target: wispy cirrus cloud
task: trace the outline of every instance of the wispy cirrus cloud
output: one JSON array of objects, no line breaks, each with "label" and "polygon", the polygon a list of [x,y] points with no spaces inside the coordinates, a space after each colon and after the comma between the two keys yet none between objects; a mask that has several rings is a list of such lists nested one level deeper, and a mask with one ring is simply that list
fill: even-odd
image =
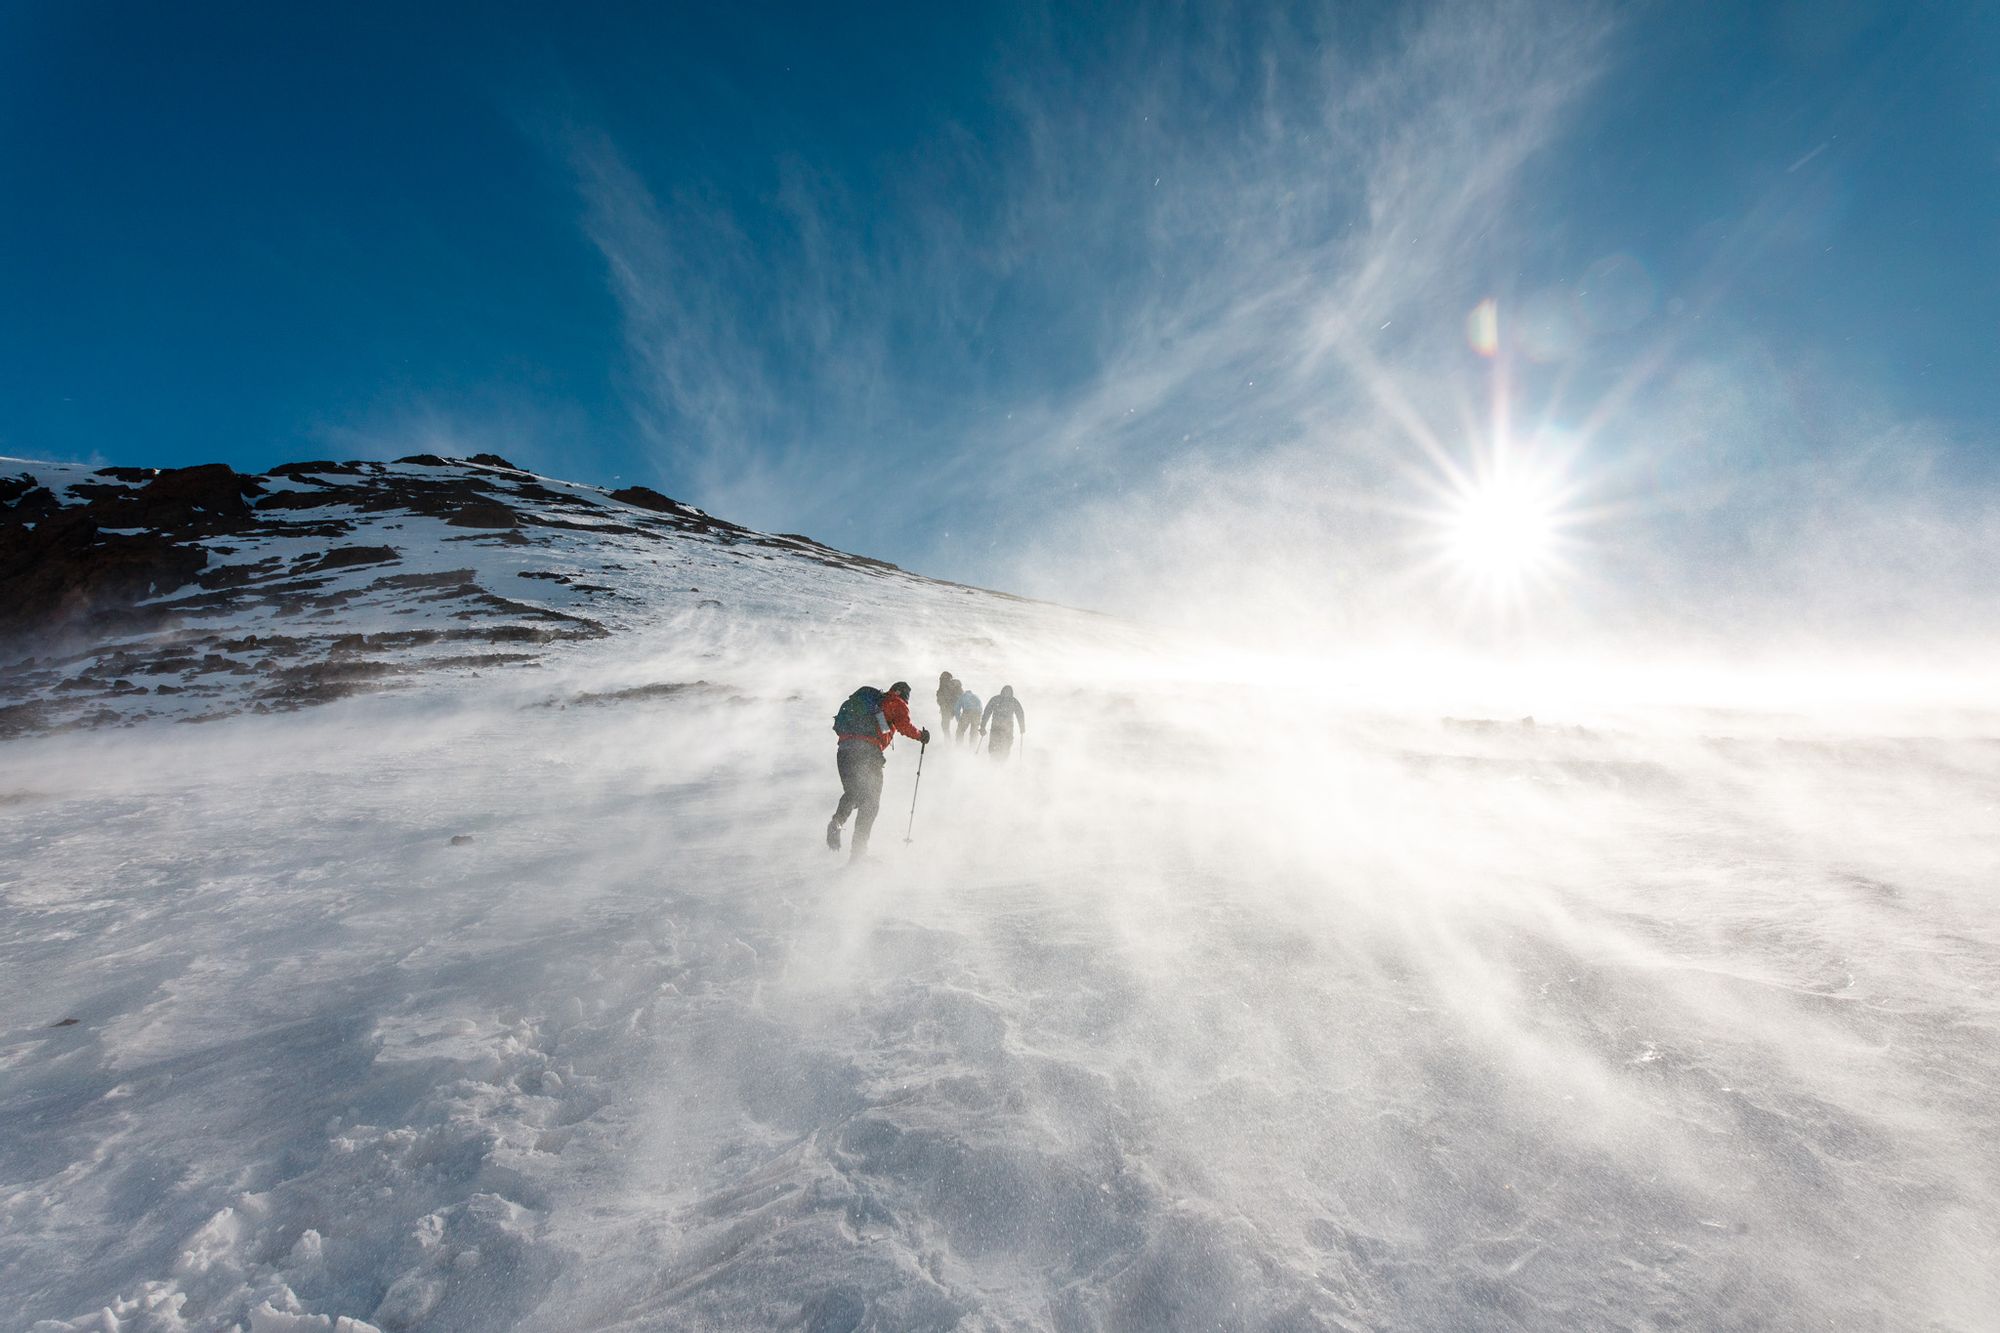
[{"label": "wispy cirrus cloud", "polygon": [[878,245],[862,239],[869,225],[845,183],[794,159],[774,164],[770,188],[749,218],[715,192],[692,188],[659,197],[615,144],[598,132],[573,133],[569,155],[585,205],[584,228],[604,258],[627,332],[629,405],[664,474],[682,480],[699,501],[739,519],[768,526],[838,527],[842,516],[878,502],[892,464],[908,462],[917,444],[935,439],[946,423],[925,413],[938,391],[896,346],[926,335],[906,329],[905,305],[931,310],[948,301],[952,278],[933,238],[923,231]]},{"label": "wispy cirrus cloud", "polygon": [[[992,75],[996,119],[979,133],[942,124],[895,186],[861,195],[850,181],[795,160],[775,163],[764,194],[749,201],[695,186],[659,194],[614,142],[594,131],[572,133],[568,152],[585,205],[585,230],[603,255],[629,333],[635,410],[671,464],[716,498],[768,492],[774,508],[793,508],[828,454],[887,436],[892,456],[928,458],[932,476],[959,477],[970,498],[1077,480],[1117,480],[1130,460],[1202,438],[1201,448],[1259,448],[1244,419],[1298,417],[1326,399],[1329,363],[1364,369],[1373,352],[1354,330],[1392,321],[1485,228],[1521,161],[1548,138],[1564,103],[1589,76],[1590,25],[1537,19],[1529,8],[1448,7],[1411,26],[1349,34],[1266,10],[1140,18],[1104,48],[1077,53],[1052,29],[1022,39],[1032,49]],[[1234,386],[1262,374],[1264,392],[1244,404]],[[1365,38],[1383,51],[1357,60],[1344,43]]]},{"label": "wispy cirrus cloud", "polygon": [[[940,573],[1092,605],[1255,630],[1352,636],[1494,631],[1440,572],[1425,512],[1493,466],[1494,449],[1560,474],[1572,508],[1565,579],[1498,632],[1658,634],[1692,622],[1734,633],[1808,604],[1825,627],[1866,618],[1900,582],[1929,581],[1925,606],[1965,601],[1958,561],[1904,556],[1991,543],[1991,512],[1955,502],[1911,472],[1889,489],[1825,460],[1893,456],[1926,428],[1882,418],[1856,393],[1831,432],[1803,425],[1745,363],[1743,331],[1694,320],[1741,271],[1772,208],[1756,202],[1677,322],[1649,290],[1627,300],[1647,322],[1593,328],[1583,286],[1619,268],[1568,255],[1562,208],[1543,191],[1611,61],[1613,20],[1599,7],[1445,2],[1383,18],[1266,6],[1140,13],[1110,35],[1072,32],[1056,10],[1026,27],[988,71],[990,115],[977,124],[940,120],[885,168],[779,155],[752,182],[654,183],[604,134],[573,132],[567,154],[626,326],[632,411],[669,474],[700,502],[760,525],[798,529]],[[1902,531],[1872,575],[1813,553],[1861,529]],[[1467,348],[1466,314],[1495,295],[1505,338],[1493,361]],[[1531,273],[1566,272],[1574,284],[1553,295]]]}]

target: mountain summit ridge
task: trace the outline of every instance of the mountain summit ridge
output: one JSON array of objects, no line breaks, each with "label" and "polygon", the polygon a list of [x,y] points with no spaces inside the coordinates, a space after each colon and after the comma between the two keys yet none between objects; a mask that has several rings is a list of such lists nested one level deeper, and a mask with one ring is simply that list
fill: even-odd
[{"label": "mountain summit ridge", "polygon": [[677,611],[721,611],[723,588],[736,597],[776,592],[829,603],[819,613],[841,619],[852,600],[881,601],[871,583],[1019,603],[1024,599],[927,578],[796,535],[755,532],[641,485],[612,489],[539,476],[484,452],[459,460],[421,453],[392,462],[312,460],[245,475],[219,463],[169,470],[0,460],[0,737],[169,717],[202,721],[240,711],[284,710],[409,683],[424,673],[534,667],[552,647],[607,637]]}]

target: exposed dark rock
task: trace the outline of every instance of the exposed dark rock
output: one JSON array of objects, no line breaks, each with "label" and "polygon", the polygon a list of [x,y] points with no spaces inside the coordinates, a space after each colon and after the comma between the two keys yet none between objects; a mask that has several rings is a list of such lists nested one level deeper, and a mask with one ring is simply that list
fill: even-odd
[{"label": "exposed dark rock", "polygon": [[273,674],[278,683],[366,680],[408,673],[409,667],[404,663],[375,659],[358,659],[303,664],[278,668]]},{"label": "exposed dark rock", "polygon": [[890,562],[846,553],[841,553],[841,561],[849,565],[860,567],[867,571],[892,572],[901,572],[900,567]]},{"label": "exposed dark rock", "polygon": [[65,489],[71,502],[88,504],[100,501],[114,501],[133,494],[133,486],[123,483],[106,483],[74,482]]},{"label": "exposed dark rock", "polygon": [[283,477],[297,480],[306,479],[314,475],[360,475],[363,471],[363,464],[344,461],[309,461],[290,463],[271,468],[266,475]]},{"label": "exposed dark rock", "polygon": [[385,546],[352,546],[332,549],[315,557],[307,557],[293,568],[293,574],[311,573],[369,565],[396,562],[400,560],[400,553],[393,548]]},{"label": "exposed dark rock", "polygon": [[13,519],[30,520],[53,511],[59,506],[52,492],[40,486],[32,476],[25,473],[17,477],[0,477],[0,510]]},{"label": "exposed dark rock", "polygon": [[535,544],[517,528],[509,530],[494,530],[447,537],[442,540],[456,542],[473,542],[487,545],[528,546]]},{"label": "exposed dark rock", "polygon": [[[470,598],[478,608],[530,620],[549,621],[587,627],[594,632],[593,637],[603,632],[600,626],[585,617],[503,597],[475,588],[475,595]],[[470,612],[459,612],[457,618],[470,618]]]},{"label": "exposed dark rock", "polygon": [[580,705],[606,705],[655,701],[688,696],[706,697],[725,696],[731,693],[728,687],[703,680],[690,682],[660,682],[616,691],[578,694],[570,701]]},{"label": "exposed dark rock", "polygon": [[513,484],[507,492],[520,499],[584,512],[603,508],[586,496],[554,490],[533,480],[523,480]]},{"label": "exposed dark rock", "polygon": [[203,658],[192,674],[223,674],[242,675],[255,674],[255,669],[240,661],[220,654],[210,653]]},{"label": "exposed dark rock", "polygon": [[502,625],[472,632],[474,637],[493,643],[529,643],[544,644],[568,640],[602,637],[606,632],[596,626],[569,630],[547,629],[518,625]]},{"label": "exposed dark rock", "polygon": [[278,557],[269,557],[254,562],[220,565],[205,569],[196,580],[203,589],[213,590],[237,588],[281,572],[282,566]]},{"label": "exposed dark rock", "polygon": [[445,467],[449,466],[448,461],[438,456],[429,454],[419,454],[397,459],[395,463],[400,464]]},{"label": "exposed dark rock", "polygon": [[677,513],[686,507],[663,494],[644,486],[632,486],[610,492],[610,499],[638,507],[660,512]]},{"label": "exposed dark rock", "polygon": [[89,514],[70,510],[46,519],[31,528],[18,524],[0,525],[0,635],[71,627],[101,611],[178,589],[193,580],[207,562],[204,550],[155,534],[105,534]]},{"label": "exposed dark rock", "polygon": [[260,511],[277,511],[318,508],[333,505],[352,504],[352,499],[343,490],[330,489],[323,491],[278,491],[263,496],[257,501],[256,508]]},{"label": "exposed dark rock", "polygon": [[405,511],[426,516],[443,517],[468,504],[495,504],[496,487],[488,477],[462,474],[448,477],[396,476],[386,477],[377,482],[347,488],[355,507],[363,512]]},{"label": "exposed dark rock", "polygon": [[60,732],[84,730],[120,724],[127,721],[117,712],[109,708],[101,707],[91,712],[74,717],[53,726],[50,730]]},{"label": "exposed dark rock", "polygon": [[271,673],[271,684],[256,695],[260,701],[279,710],[288,710],[313,704],[328,702],[381,688],[395,679],[410,674],[413,668],[402,663],[373,660],[345,660],[281,667]]},{"label": "exposed dark rock", "polygon": [[138,489],[93,500],[87,509],[103,527],[144,528],[173,532],[199,528],[205,535],[226,529],[227,520],[248,518],[251,512],[246,498],[259,493],[263,484],[253,477],[241,476],[222,463],[163,470]]},{"label": "exposed dark rock", "polygon": [[467,461],[485,466],[502,468],[512,471],[519,471],[523,470],[497,454],[485,453],[479,453],[471,456]]},{"label": "exposed dark rock", "polygon": [[283,535],[304,539],[309,538],[329,541],[352,535],[355,525],[347,520],[333,519],[300,520],[286,521],[281,529],[267,527],[266,532],[282,531]]},{"label": "exposed dark rock", "polygon": [[449,845],[454,847],[469,845],[474,842],[474,838],[470,835],[466,834],[455,834],[449,840]]},{"label": "exposed dark rock", "polygon": [[52,710],[48,704],[38,701],[9,705],[0,705],[0,740],[37,733],[48,729],[51,724]]},{"label": "exposed dark rock", "polygon": [[418,589],[448,587],[463,585],[478,590],[472,582],[474,571],[467,568],[433,573],[411,573],[385,576],[377,579],[370,585],[370,590],[383,589]]},{"label": "exposed dark rock", "polygon": [[328,646],[329,653],[346,653],[362,651],[380,651],[426,645],[441,641],[446,637],[443,631],[429,630],[383,632],[372,634],[350,634],[335,637]]},{"label": "exposed dark rock", "polygon": [[517,518],[513,510],[501,504],[465,504],[454,510],[444,520],[450,526],[492,529],[514,528],[517,524]]},{"label": "exposed dark rock", "polygon": [[487,653],[455,655],[428,659],[422,664],[429,669],[441,669],[495,667],[528,664],[539,664],[540,658],[533,653]]}]

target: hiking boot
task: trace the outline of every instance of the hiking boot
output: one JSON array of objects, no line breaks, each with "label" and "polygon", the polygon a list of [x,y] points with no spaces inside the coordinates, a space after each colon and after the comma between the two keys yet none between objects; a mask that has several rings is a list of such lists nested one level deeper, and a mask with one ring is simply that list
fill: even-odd
[{"label": "hiking boot", "polygon": [[841,846],[841,827],[839,823],[830,820],[827,826],[826,837],[827,846],[831,850],[838,851]]}]

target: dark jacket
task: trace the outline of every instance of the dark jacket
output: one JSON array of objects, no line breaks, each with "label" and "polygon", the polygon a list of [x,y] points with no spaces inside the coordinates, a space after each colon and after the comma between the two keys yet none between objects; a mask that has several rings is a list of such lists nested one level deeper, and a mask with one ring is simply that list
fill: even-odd
[{"label": "dark jacket", "polygon": [[1011,732],[1017,728],[1025,736],[1025,716],[1019,701],[1009,692],[1004,689],[1001,694],[995,696],[986,704],[981,724],[983,729]]}]

